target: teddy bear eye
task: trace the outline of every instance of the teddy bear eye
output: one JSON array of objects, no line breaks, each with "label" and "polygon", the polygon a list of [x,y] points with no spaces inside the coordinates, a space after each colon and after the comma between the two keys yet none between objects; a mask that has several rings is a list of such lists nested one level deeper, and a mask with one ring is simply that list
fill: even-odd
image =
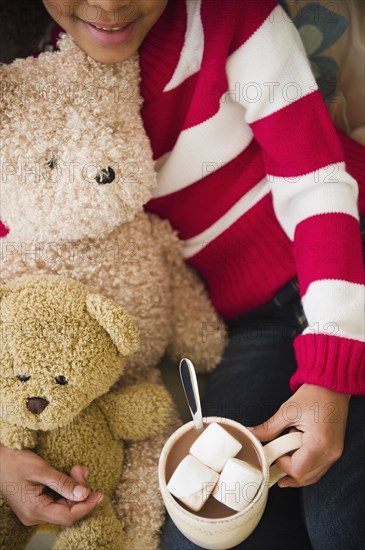
[{"label": "teddy bear eye", "polygon": [[96,182],[100,184],[108,184],[114,181],[115,177],[115,171],[109,166],[106,168],[99,169],[99,170],[95,178]]},{"label": "teddy bear eye", "polygon": [[61,375],[55,377],[55,380],[57,384],[64,385],[68,383],[68,381],[65,376]]},{"label": "teddy bear eye", "polygon": [[27,381],[32,377],[22,374],[18,375],[17,377],[20,381],[25,382]]},{"label": "teddy bear eye", "polygon": [[50,168],[53,170],[53,169],[57,167],[57,163],[56,158],[53,157],[48,160],[47,160],[45,164]]}]

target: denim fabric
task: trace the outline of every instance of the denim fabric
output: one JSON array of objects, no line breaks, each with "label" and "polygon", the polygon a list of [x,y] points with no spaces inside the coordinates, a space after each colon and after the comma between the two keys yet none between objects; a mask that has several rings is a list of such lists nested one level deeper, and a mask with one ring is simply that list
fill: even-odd
[{"label": "denim fabric", "polygon": [[[263,517],[258,526],[248,539],[236,547],[249,550],[303,550],[312,548],[316,550],[358,550],[364,546],[365,538],[365,397],[351,397],[344,452],[340,460],[335,463],[321,480],[314,485],[299,489],[281,489],[276,486],[270,489],[268,502]],[[229,343],[222,361],[210,378],[203,402],[203,414],[232,418],[248,426],[256,425],[266,420],[275,413],[282,403],[290,397],[289,379],[296,369],[293,340],[305,327],[307,323],[298,293],[297,281],[293,280],[278,292],[274,300],[239,318],[228,323],[229,333]],[[199,548],[184,537],[167,517],[162,534],[162,550],[191,550]],[[365,220],[362,220],[362,231],[365,242]]]}]

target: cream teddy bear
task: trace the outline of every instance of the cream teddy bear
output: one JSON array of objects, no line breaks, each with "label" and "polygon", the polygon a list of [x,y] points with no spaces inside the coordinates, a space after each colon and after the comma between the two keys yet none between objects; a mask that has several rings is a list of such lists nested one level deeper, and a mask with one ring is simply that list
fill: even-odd
[{"label": "cream teddy bear", "polygon": [[[129,384],[143,381],[158,382],[161,376],[156,366],[165,354],[175,363],[183,356],[188,356],[200,370],[213,368],[221,358],[225,343],[224,325],[219,319],[197,274],[184,264],[177,236],[167,222],[143,211],[143,206],[151,197],[157,182],[150,145],[140,116],[139,69],[137,56],[117,65],[103,65],[89,57],[65,34],[58,43],[59,51],[43,53],[36,59],[31,58],[0,66],[0,75],[3,93],[0,105],[2,150],[1,204],[0,217],[10,231],[1,242],[1,279],[7,281],[16,275],[51,273],[75,278],[120,304],[136,323],[141,335],[141,348],[127,359],[123,383]],[[156,548],[164,511],[162,500],[158,495],[157,462],[164,441],[178,422],[177,416],[164,435],[130,445],[127,450],[122,484],[119,493],[119,512],[125,524],[128,549]],[[151,475],[152,483],[146,482],[146,473]]]},{"label": "cream teddy bear", "polygon": [[[143,384],[128,386],[113,392],[109,391],[110,386],[120,377],[126,358],[138,348],[138,332],[130,317],[112,300],[91,292],[86,286],[72,279],[49,275],[16,278],[13,282],[0,288],[1,307],[0,336],[2,354],[0,380],[2,402],[0,424],[0,442],[16,449],[31,448],[60,471],[69,474],[73,464],[87,464],[89,468],[88,484],[91,489],[104,492],[104,497],[92,513],[70,527],[63,527],[53,547],[60,550],[99,549],[118,550],[126,548],[122,526],[112,505],[112,497],[122,472],[124,440],[141,439],[162,432],[168,421],[171,410],[171,399],[163,388],[155,384]],[[22,524],[8,506],[4,499],[0,499],[0,548],[23,549],[35,529]]]}]

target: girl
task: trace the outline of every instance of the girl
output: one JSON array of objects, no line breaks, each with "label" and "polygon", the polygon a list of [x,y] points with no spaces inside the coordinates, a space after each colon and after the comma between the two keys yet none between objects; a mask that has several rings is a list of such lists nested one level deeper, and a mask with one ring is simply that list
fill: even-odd
[{"label": "girl", "polygon": [[[210,379],[205,397],[204,414],[216,414],[257,426],[252,431],[262,442],[270,440],[289,428],[303,431],[303,447],[278,461],[279,467],[288,474],[273,491],[264,518],[242,548],[359,548],[364,537],[364,431],[365,347],[364,340],[365,284],[357,201],[359,189],[356,181],[345,169],[345,156],[316,84],[295,27],[275,0],[74,0],[42,0],[49,13],[93,59],[106,63],[121,63],[139,49],[141,62],[144,123],[153,148],[160,183],[147,209],[169,219],[182,238],[186,260],[204,276],[215,307],[227,320],[231,338],[222,363]],[[2,447],[2,487],[11,482],[27,486],[27,499],[23,503],[19,491],[4,495],[20,519],[28,525],[43,522],[70,524],[91,511],[102,496],[88,494],[85,467],[75,466],[70,477],[60,475],[30,451],[14,451]],[[163,533],[164,549],[194,548],[168,520]],[[58,503],[40,495],[42,487],[57,483],[65,500]],[[364,153],[342,138],[351,152],[353,175],[361,176],[357,159]],[[301,497],[306,527],[297,516],[295,503]],[[359,203],[364,215],[364,182],[362,178]],[[203,337],[209,338],[209,330],[202,327]],[[291,492],[282,490],[289,487],[302,489]]]}]

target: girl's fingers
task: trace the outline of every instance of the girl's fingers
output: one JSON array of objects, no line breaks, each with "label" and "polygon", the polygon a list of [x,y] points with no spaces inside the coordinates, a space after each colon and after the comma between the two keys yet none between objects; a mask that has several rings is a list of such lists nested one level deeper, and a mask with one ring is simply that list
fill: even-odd
[{"label": "girl's fingers", "polygon": [[283,414],[281,414],[281,408],[273,416],[266,421],[259,425],[248,429],[252,432],[259,440],[263,442],[270,441],[278,436],[287,428],[289,424],[287,420]]},{"label": "girl's fingers", "polygon": [[102,498],[102,493],[90,494],[90,490],[86,487],[87,467],[79,465],[74,466],[71,477],[56,470],[43,459],[30,450],[13,450],[1,445],[1,482],[6,491],[4,498],[22,523],[27,526],[36,525],[40,523],[53,523],[59,525],[70,525],[90,513]]},{"label": "girl's fingers", "polygon": [[87,466],[83,465],[76,465],[71,468],[70,475],[77,483],[87,486],[87,479],[89,472],[89,470]]},{"label": "girl's fingers", "polygon": [[291,455],[286,455],[278,458],[276,462],[278,467],[289,475],[298,480],[304,476],[307,473],[317,468],[319,465],[317,462],[317,452],[314,453],[309,449],[303,445],[301,448],[296,451]]},{"label": "girl's fingers", "polygon": [[95,508],[98,503],[102,501],[103,497],[102,493],[92,493],[82,502],[73,502],[62,499],[56,502],[44,495],[41,496],[38,509],[37,514],[42,522],[65,526],[71,525],[91,512]]},{"label": "girl's fingers", "polygon": [[293,488],[297,488],[306,486],[315,483],[323,476],[327,469],[323,470],[322,468],[318,468],[307,474],[310,476],[306,482],[299,483],[297,480],[290,476],[287,476],[281,479],[278,483],[279,487],[284,488],[288,487]]},{"label": "girl's fingers", "polygon": [[38,478],[36,481],[42,483],[68,500],[77,501],[82,501],[86,499],[90,492],[88,488],[84,486],[84,478],[79,477],[82,481],[77,481],[71,477],[58,471],[49,465],[45,463],[42,478]]},{"label": "girl's fingers", "polygon": [[309,446],[303,446],[292,455],[280,457],[276,462],[277,466],[283,471],[289,475],[284,478],[282,478],[279,483],[280,487],[289,486],[296,487],[305,486],[314,483],[319,480],[322,475],[328,470],[331,465],[331,461],[324,461],[323,456],[317,447],[312,448]]}]

